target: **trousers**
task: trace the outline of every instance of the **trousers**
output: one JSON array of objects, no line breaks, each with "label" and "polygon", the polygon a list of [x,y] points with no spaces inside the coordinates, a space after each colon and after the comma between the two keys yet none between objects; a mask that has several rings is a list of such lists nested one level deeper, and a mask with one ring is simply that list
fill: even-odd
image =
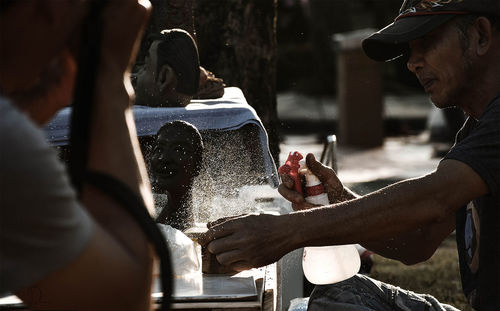
[{"label": "trousers", "polygon": [[311,294],[308,306],[308,311],[320,311],[324,310],[341,311],[447,311],[461,311],[449,305],[439,303],[433,296],[425,294],[419,294],[388,284],[384,283],[360,274],[357,274],[351,278],[335,284],[323,285],[317,285]]}]

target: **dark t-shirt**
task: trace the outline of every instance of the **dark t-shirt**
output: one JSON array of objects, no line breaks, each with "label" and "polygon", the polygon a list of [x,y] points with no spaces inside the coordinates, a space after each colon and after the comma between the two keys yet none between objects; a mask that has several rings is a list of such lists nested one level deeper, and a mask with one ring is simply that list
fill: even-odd
[{"label": "dark t-shirt", "polygon": [[469,117],[457,136],[457,141],[445,158],[461,161],[469,166],[483,179],[489,190],[488,194],[474,200],[457,212],[456,219],[456,233],[463,290],[470,304],[477,310],[500,310],[500,94],[488,106],[479,121]]}]

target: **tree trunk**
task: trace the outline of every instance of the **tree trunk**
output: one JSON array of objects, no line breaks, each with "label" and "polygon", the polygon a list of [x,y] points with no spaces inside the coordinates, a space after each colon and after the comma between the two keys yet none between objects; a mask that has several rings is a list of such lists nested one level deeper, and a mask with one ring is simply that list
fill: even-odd
[{"label": "tree trunk", "polygon": [[277,53],[276,32],[276,12],[277,0],[255,0],[251,1],[235,0],[195,0],[194,19],[201,65],[211,71],[217,76],[223,79],[227,86],[238,86],[243,92],[249,104],[255,109],[262,121],[269,135],[271,153],[277,165],[279,160],[279,144],[276,93],[276,57]]}]

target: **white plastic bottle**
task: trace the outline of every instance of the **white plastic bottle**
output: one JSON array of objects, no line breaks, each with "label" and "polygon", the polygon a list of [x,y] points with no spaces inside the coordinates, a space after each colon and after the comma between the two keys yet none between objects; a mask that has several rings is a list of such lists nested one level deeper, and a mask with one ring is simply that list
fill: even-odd
[{"label": "white plastic bottle", "polygon": [[[330,284],[342,281],[353,276],[359,271],[360,265],[360,259],[358,251],[354,245],[339,245],[337,246],[305,247],[303,255],[303,272],[309,282],[319,285],[326,284]],[[302,163],[301,168],[298,172],[305,176],[306,186],[305,200],[310,203],[314,204],[329,205],[328,197],[320,180]]]}]

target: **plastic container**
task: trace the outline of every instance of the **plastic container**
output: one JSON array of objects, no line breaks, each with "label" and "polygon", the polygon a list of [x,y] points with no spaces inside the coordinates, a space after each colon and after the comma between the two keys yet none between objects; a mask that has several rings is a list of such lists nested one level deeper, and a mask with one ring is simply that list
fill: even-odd
[{"label": "plastic container", "polygon": [[[354,245],[339,245],[337,246],[305,247],[303,255],[303,271],[308,281],[314,284],[320,285],[336,283],[342,281],[351,277],[359,271],[360,265],[360,259],[358,251]],[[299,173],[304,175],[306,181],[305,192],[305,200],[311,204],[329,205],[328,197],[320,180],[313,174],[309,170],[301,160],[302,164]]]}]

